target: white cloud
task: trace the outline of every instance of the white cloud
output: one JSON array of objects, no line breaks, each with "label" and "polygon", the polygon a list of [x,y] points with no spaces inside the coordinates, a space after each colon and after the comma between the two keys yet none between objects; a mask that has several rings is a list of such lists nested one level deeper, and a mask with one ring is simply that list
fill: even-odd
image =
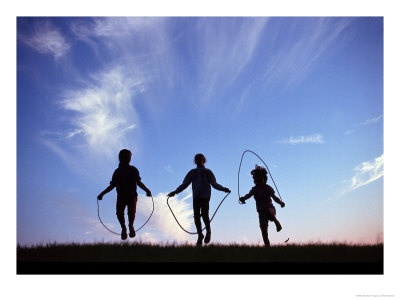
[{"label": "white cloud", "polygon": [[[383,116],[382,114],[376,117],[371,118],[357,124],[354,124],[353,127],[360,126],[364,126],[377,123],[383,118]],[[354,129],[350,129],[345,132],[345,135],[348,135],[353,133],[357,131]]]},{"label": "white cloud", "polygon": [[323,135],[321,134],[312,134],[314,135],[303,136],[291,137],[285,140],[281,140],[277,142],[279,143],[288,144],[292,145],[301,144],[319,144],[324,143]]},{"label": "white cloud", "polygon": [[[167,240],[171,240],[175,242],[184,242],[192,239],[194,235],[190,235],[183,231],[176,222],[167,205],[167,194],[163,193],[159,193],[157,196],[153,196],[155,206],[153,216],[143,229],[144,230],[154,229],[161,233],[162,236],[160,237],[159,242]],[[195,231],[193,223],[193,215],[192,204],[185,201],[190,198],[191,194],[179,199],[177,195],[169,199],[169,203],[180,224],[188,231]],[[137,206],[137,213],[142,215],[144,220],[143,222],[147,219],[151,212],[152,207],[151,198],[139,194]],[[144,225],[142,224],[138,224],[135,220],[135,228]],[[154,235],[152,237],[154,241],[158,238]],[[141,236],[139,231],[138,236]]]},{"label": "white cloud", "polygon": [[138,119],[134,105],[134,97],[139,93],[143,92],[145,87],[144,80],[140,74],[128,73],[121,67],[116,67],[94,75],[93,80],[95,82],[82,89],[72,90],[65,92],[64,98],[61,102],[62,108],[73,113],[70,123],[71,128],[64,135],[64,142],[70,146],[69,150],[75,150],[78,144],[80,149],[85,150],[89,149],[91,153],[100,153],[113,154],[126,144],[126,135],[137,127]]},{"label": "white cloud", "polygon": [[118,152],[123,148],[139,151],[140,146],[139,137],[140,122],[135,105],[135,101],[140,93],[145,91],[147,84],[147,79],[140,69],[129,66],[114,66],[91,75],[82,88],[71,89],[64,91],[58,104],[65,117],[60,120],[62,130],[44,130],[39,137],[41,141],[61,158],[67,167],[84,176],[106,176],[105,172],[111,170],[112,166],[106,167],[110,162],[114,165]]},{"label": "white cloud", "polygon": [[32,36],[28,37],[21,37],[22,41],[34,49],[39,53],[52,55],[56,59],[57,59],[65,55],[69,50],[71,46],[64,37],[57,29],[53,28],[51,24],[47,22],[44,22],[39,24],[35,24],[35,30]]},{"label": "white cloud", "polygon": [[[156,87],[170,88],[174,88],[177,81],[176,77],[185,76],[177,71],[176,63],[181,63],[181,58],[173,48],[174,44],[175,36],[171,33],[169,25],[169,18],[157,17],[103,17],[101,18],[93,18],[72,23],[70,28],[77,38],[87,43],[94,52],[100,62],[111,58],[130,64],[134,62],[136,69],[140,69],[146,72],[152,79],[152,81],[157,82]],[[146,103],[146,105],[154,105],[152,104]]]},{"label": "white cloud", "polygon": [[378,116],[373,118],[367,119],[366,121],[356,124],[356,126],[363,126],[372,124],[376,123],[382,119],[383,117],[383,115],[382,114]]},{"label": "white cloud", "polygon": [[382,177],[384,174],[383,168],[384,164],[384,154],[374,159],[369,161],[363,162],[354,168],[356,174],[352,177],[350,189],[354,190],[370,183]]}]

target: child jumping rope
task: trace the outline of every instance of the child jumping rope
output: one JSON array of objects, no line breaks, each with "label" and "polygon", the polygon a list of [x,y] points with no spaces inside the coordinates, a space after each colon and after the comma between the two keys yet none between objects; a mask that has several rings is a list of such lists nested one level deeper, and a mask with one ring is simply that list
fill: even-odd
[{"label": "child jumping rope", "polygon": [[[194,158],[197,168],[193,169],[188,172],[181,185],[174,191],[168,194],[170,198],[186,189],[192,182],[193,199],[194,221],[198,235],[197,246],[201,246],[203,241],[207,244],[211,241],[211,231],[209,213],[209,205],[211,194],[211,189],[210,184],[214,188],[218,190],[230,193],[229,189],[218,184],[212,171],[204,167],[206,160],[205,156],[202,154],[196,154]],[[206,228],[206,236],[202,235],[201,221],[200,217],[201,215]]]},{"label": "child jumping rope", "polygon": [[133,224],[135,219],[137,199],[137,186],[138,186],[145,191],[147,196],[151,197],[151,192],[141,181],[138,169],[130,164],[132,154],[130,150],[126,149],[122,149],[119,153],[119,167],[114,172],[109,186],[97,196],[98,200],[102,200],[103,196],[112,190],[116,187],[117,193],[116,214],[122,229],[121,234],[121,240],[127,240],[127,231],[124,214],[125,208],[128,207],[128,211],[127,211],[129,223],[129,237],[134,238],[136,235]]},{"label": "child jumping rope", "polygon": [[276,217],[276,212],[275,208],[272,203],[271,198],[283,208],[285,205],[275,194],[273,188],[267,184],[267,172],[265,168],[256,165],[255,169],[251,171],[255,185],[250,191],[249,193],[239,199],[244,205],[246,200],[253,196],[256,202],[256,206],[259,217],[259,224],[261,231],[264,243],[266,247],[270,247],[270,242],[268,238],[268,221],[274,222],[276,226],[276,230],[279,232],[282,228],[280,223]]}]

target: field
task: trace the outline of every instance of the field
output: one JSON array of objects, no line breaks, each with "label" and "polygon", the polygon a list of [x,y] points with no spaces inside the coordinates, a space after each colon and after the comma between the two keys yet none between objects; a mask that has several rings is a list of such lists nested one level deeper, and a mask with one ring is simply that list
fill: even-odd
[{"label": "field", "polygon": [[27,247],[23,246],[17,246],[17,274],[24,274],[135,274],[383,274],[383,245],[308,244],[304,245],[291,244],[266,248],[257,246],[239,245],[210,245],[200,248],[189,245],[154,245],[137,243],[93,244],[75,244],[51,244]]}]

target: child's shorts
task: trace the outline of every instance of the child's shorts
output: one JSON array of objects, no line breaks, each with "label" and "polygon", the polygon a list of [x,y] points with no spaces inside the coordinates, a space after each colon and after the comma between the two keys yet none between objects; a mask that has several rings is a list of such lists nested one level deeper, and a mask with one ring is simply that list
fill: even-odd
[{"label": "child's shorts", "polygon": [[274,206],[270,207],[267,207],[263,208],[258,211],[259,217],[259,223],[260,227],[263,227],[268,226],[268,221],[272,221],[274,216],[276,215],[276,211]]}]

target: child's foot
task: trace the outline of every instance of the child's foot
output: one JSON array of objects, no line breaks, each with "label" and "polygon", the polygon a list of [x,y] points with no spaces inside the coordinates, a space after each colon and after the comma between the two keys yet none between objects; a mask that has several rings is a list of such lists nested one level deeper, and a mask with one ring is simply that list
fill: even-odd
[{"label": "child's foot", "polygon": [[280,223],[276,223],[276,228],[277,232],[281,231],[282,229],[282,227]]},{"label": "child's foot", "polygon": [[269,241],[268,243],[265,243],[265,247],[268,248],[272,247],[271,246]]},{"label": "child's foot", "polygon": [[210,241],[211,239],[211,231],[207,231],[206,234],[204,241],[207,245]]},{"label": "child's foot", "polygon": [[132,238],[134,238],[136,235],[136,233],[133,226],[131,227],[130,228],[129,237]]},{"label": "child's foot", "polygon": [[126,228],[124,229],[122,229],[121,234],[121,238],[122,240],[126,240],[127,239],[127,235]]},{"label": "child's foot", "polygon": [[202,242],[203,242],[204,235],[202,233],[198,235],[198,239],[196,245],[197,246],[202,246]]}]

